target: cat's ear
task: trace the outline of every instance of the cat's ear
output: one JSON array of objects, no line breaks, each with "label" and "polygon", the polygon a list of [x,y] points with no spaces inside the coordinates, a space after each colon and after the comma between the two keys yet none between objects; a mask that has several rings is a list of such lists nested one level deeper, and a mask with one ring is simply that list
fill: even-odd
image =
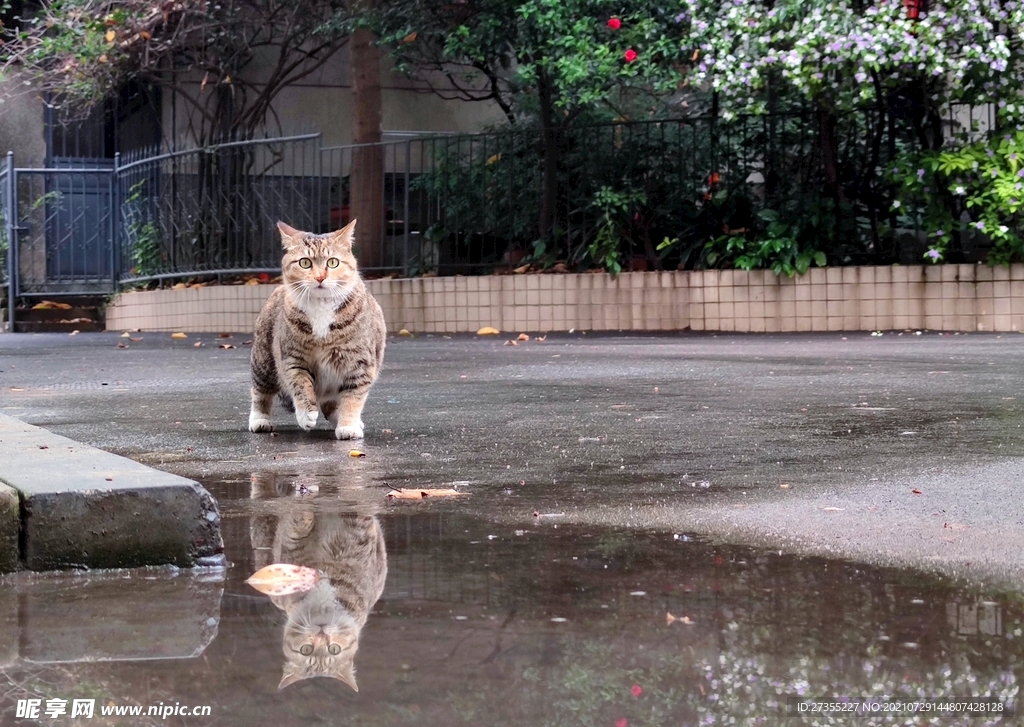
[{"label": "cat's ear", "polygon": [[340,680],[351,688],[357,693],[359,690],[356,682],[355,673],[354,662],[350,660],[337,666],[338,667],[330,672],[330,676]]},{"label": "cat's ear", "polygon": [[278,689],[281,690],[303,679],[303,674],[301,670],[290,668],[293,665],[286,665],[283,676],[279,684]]},{"label": "cat's ear", "polygon": [[332,241],[335,243],[351,249],[354,241],[354,231],[357,219],[353,219],[348,225],[332,234]]},{"label": "cat's ear", "polygon": [[297,244],[302,233],[282,221],[278,221],[277,225],[282,237],[282,244],[285,249],[289,249],[293,247]]}]

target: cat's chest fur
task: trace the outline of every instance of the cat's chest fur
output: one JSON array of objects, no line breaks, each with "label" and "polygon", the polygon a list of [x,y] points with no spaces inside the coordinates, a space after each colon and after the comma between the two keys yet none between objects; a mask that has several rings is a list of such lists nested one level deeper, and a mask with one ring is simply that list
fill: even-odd
[{"label": "cat's chest fur", "polygon": [[330,299],[310,301],[298,310],[310,327],[310,332],[302,337],[304,351],[301,357],[308,367],[313,379],[317,396],[334,394],[366,365],[354,352],[359,346],[359,325],[352,325],[340,330],[332,330],[332,325],[337,321],[338,312],[347,303]]},{"label": "cat's chest fur", "polygon": [[331,326],[334,322],[338,310],[344,303],[331,298],[327,299],[314,299],[299,309],[304,315],[310,324],[312,336],[322,342],[331,334]]}]

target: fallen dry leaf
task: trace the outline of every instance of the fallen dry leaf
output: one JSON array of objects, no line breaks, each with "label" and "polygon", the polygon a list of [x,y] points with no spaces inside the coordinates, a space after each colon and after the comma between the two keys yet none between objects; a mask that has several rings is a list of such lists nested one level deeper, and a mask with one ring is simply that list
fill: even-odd
[{"label": "fallen dry leaf", "polygon": [[546,341],[547,334],[543,336],[537,337],[535,340],[538,342],[542,342]]},{"label": "fallen dry leaf", "polygon": [[525,333],[521,333],[518,337],[517,341],[527,341],[531,340],[529,335]]},{"label": "fallen dry leaf", "polygon": [[530,263],[514,269],[513,272],[516,274],[523,274],[529,271],[531,267]]},{"label": "fallen dry leaf", "polygon": [[400,45],[412,43],[416,40],[418,34],[415,30],[401,39]]},{"label": "fallen dry leaf", "polygon": [[171,338],[174,339],[183,339],[187,338],[187,334],[183,332],[175,332],[171,334]]},{"label": "fallen dry leaf", "polygon": [[270,596],[282,596],[297,593],[303,593],[313,589],[320,579],[320,575],[315,569],[286,563],[275,563],[260,569],[247,579],[247,583],[256,590]]},{"label": "fallen dry leaf", "polygon": [[187,288],[188,287],[186,283],[178,283],[171,286],[172,291],[173,290],[183,290]]},{"label": "fallen dry leaf", "polygon": [[53,308],[54,306],[49,303],[45,301],[36,304],[32,306],[32,310],[48,310]]},{"label": "fallen dry leaf", "polygon": [[120,340],[117,344],[117,348],[125,349],[128,348],[128,345],[121,341]]},{"label": "fallen dry leaf", "polygon": [[477,331],[477,335],[497,335],[501,332],[496,328],[488,326],[481,328]]},{"label": "fallen dry leaf", "polygon": [[916,488],[911,490],[912,494],[920,495],[924,493],[919,489],[916,489]]},{"label": "fallen dry leaf", "polygon": [[196,348],[201,347],[204,345],[202,341],[198,341],[193,344],[194,345],[192,346]]},{"label": "fallen dry leaf", "polygon": [[232,334],[231,333],[221,332],[223,333],[218,333],[217,337],[223,339],[232,338]]},{"label": "fallen dry leaf", "polygon": [[790,489],[791,487],[791,485],[783,483],[784,484],[780,484],[780,489]]},{"label": "fallen dry leaf", "polygon": [[503,344],[506,346],[518,346],[518,342],[513,340],[508,340]]},{"label": "fallen dry leaf", "polygon": [[843,508],[831,507],[824,507],[823,510],[827,512],[840,512],[845,510]]},{"label": "fallen dry leaf", "polygon": [[463,496],[467,494],[453,489],[394,489],[387,493],[387,499],[416,500],[421,500],[433,497],[452,497]]},{"label": "fallen dry leaf", "polygon": [[143,340],[143,338],[141,337],[129,337],[129,340],[133,342],[139,342]]},{"label": "fallen dry leaf", "polygon": [[397,335],[405,337],[409,337],[413,335],[411,333],[408,329],[402,328],[398,333]]},{"label": "fallen dry leaf", "polygon": [[359,458],[367,456],[363,451],[353,449],[349,452],[349,456],[355,458]]},{"label": "fallen dry leaf", "polygon": [[79,334],[79,331],[77,330],[73,330],[67,335],[71,336],[74,336]]},{"label": "fallen dry leaf", "polygon": [[256,278],[250,278],[246,280],[245,285],[249,285],[250,286],[255,285],[259,285],[260,281]]},{"label": "fallen dry leaf", "polygon": [[950,529],[956,531],[960,531],[968,529],[968,526],[962,524],[956,523],[944,523],[944,529]]},{"label": "fallen dry leaf", "polygon": [[219,348],[224,349],[233,349],[236,347],[232,344],[228,344],[224,343],[219,345]]},{"label": "fallen dry leaf", "polygon": [[248,346],[253,344],[253,340],[245,340],[247,341],[243,341],[242,345],[244,346]]},{"label": "fallen dry leaf", "polygon": [[119,336],[121,338],[129,338],[131,337],[129,332],[127,331],[126,331]]}]

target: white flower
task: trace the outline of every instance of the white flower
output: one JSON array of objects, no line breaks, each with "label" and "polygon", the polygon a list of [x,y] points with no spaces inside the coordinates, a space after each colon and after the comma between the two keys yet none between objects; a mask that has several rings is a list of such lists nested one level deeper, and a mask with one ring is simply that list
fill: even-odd
[{"label": "white flower", "polygon": [[955,192],[956,195],[962,196],[966,194],[966,190],[964,186],[961,185],[956,187]]},{"label": "white flower", "polygon": [[898,209],[901,205],[901,204],[900,200],[895,200],[892,205],[893,210],[894,209]]},{"label": "white flower", "polygon": [[999,228],[999,232],[1003,234],[1007,233],[1009,229],[1007,226],[1003,225],[1002,224]]}]

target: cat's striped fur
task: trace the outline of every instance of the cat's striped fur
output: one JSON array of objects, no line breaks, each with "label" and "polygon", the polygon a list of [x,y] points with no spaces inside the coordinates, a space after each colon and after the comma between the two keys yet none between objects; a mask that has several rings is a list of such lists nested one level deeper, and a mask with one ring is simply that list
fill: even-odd
[{"label": "cat's striped fur", "polygon": [[352,248],[355,219],[343,229],[331,234],[317,235],[299,231],[279,221],[284,251],[282,266],[283,285],[272,293],[257,319],[251,355],[252,384],[249,429],[253,432],[271,432],[270,412],[274,397],[278,394],[286,408],[293,409],[298,425],[306,431],[315,427],[320,412],[329,420],[338,439],[360,439],[365,433],[361,415],[369,390],[378,375],[384,355],[386,330],[382,311],[360,278]]}]

